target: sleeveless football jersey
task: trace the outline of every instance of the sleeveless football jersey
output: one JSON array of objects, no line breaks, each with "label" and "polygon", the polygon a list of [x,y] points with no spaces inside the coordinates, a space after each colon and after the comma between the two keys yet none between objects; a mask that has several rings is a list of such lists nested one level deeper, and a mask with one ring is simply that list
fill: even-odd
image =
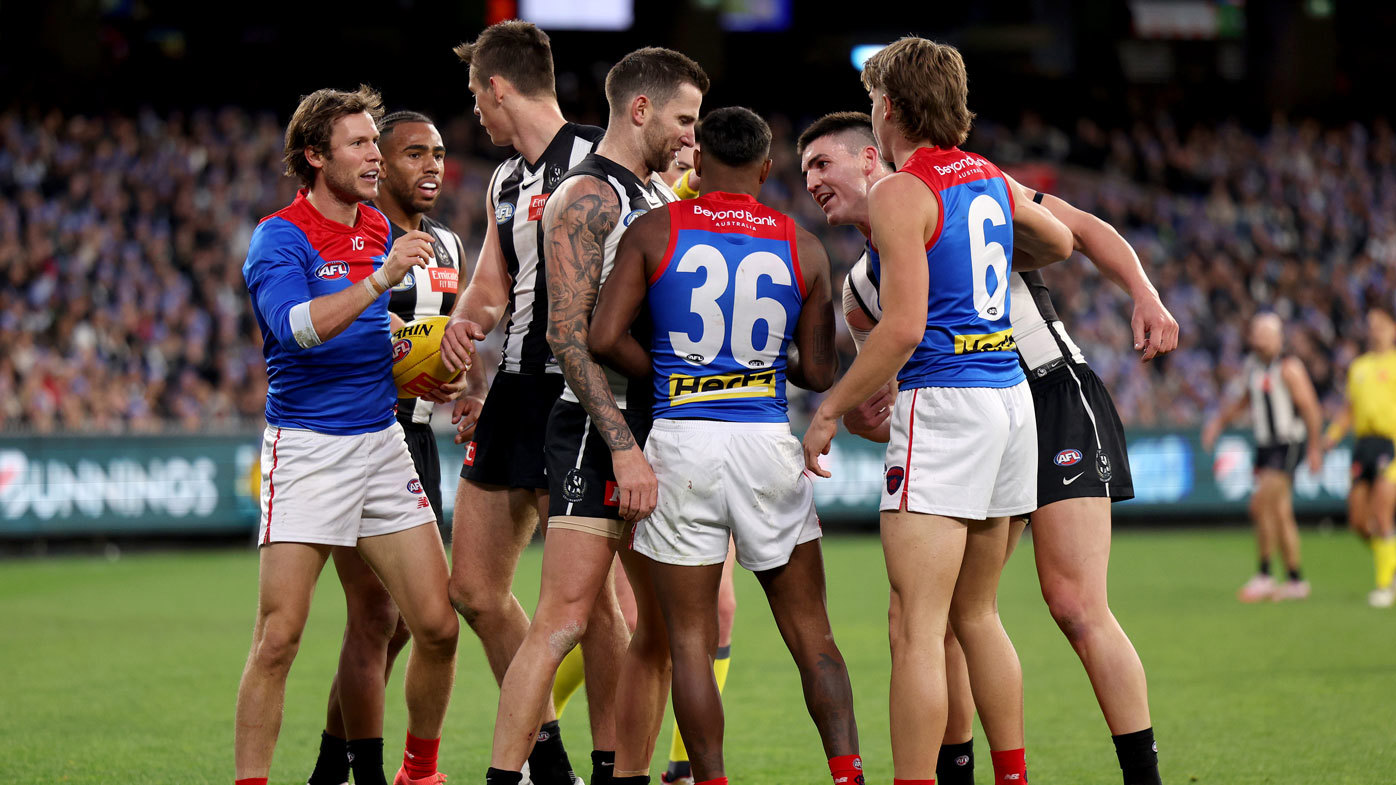
[{"label": "sleeveless football jersey", "polygon": [[[1013,249],[1012,222],[1014,207],[1011,192],[999,169],[982,157],[953,148],[919,148],[899,171],[912,174],[925,183],[939,203],[939,226],[925,248],[930,280],[925,336],[897,376],[902,390],[923,387],[1011,387],[1025,379],[1019,365],[1010,317],[1010,261]],[[874,278],[881,280],[880,261],[874,252],[869,259]]]},{"label": "sleeveless football jersey", "polygon": [[667,205],[670,218],[669,244],[661,265],[650,278],[646,302],[651,320],[655,418],[701,418],[733,422],[787,422],[786,376],[787,352],[806,292],[798,260],[795,222],[747,195],[718,192]]}]

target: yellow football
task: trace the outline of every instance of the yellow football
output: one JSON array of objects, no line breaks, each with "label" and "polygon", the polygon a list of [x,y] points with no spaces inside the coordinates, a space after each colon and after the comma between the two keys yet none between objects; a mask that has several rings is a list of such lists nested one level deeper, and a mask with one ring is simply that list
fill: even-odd
[{"label": "yellow football", "polygon": [[455,380],[461,373],[448,370],[440,354],[440,346],[449,317],[444,316],[432,316],[410,322],[392,334],[393,376],[401,398],[416,398]]}]

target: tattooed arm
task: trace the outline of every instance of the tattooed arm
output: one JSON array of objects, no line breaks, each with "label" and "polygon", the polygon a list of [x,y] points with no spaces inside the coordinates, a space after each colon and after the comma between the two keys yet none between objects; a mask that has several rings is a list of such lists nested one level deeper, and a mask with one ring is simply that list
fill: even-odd
[{"label": "tattooed arm", "polygon": [[543,217],[544,238],[542,251],[549,297],[547,339],[569,386],[610,448],[620,494],[619,512],[626,520],[638,520],[653,511],[657,482],[617,404],[604,372],[588,350],[590,320],[597,297],[603,266],[606,239],[619,221],[621,207],[612,187],[592,176],[579,176],[568,179],[548,198]]},{"label": "tattooed arm", "polygon": [[804,281],[805,295],[788,358],[787,378],[798,386],[818,392],[824,392],[832,386],[838,367],[838,358],[834,346],[834,321],[829,264],[827,253],[818,239],[802,228],[797,228],[797,243],[801,273]]}]

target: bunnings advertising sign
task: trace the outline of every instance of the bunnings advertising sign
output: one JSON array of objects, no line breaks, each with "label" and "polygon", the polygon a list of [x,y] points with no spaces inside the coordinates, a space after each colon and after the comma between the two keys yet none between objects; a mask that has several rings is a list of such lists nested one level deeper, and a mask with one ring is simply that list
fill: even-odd
[{"label": "bunnings advertising sign", "polygon": [[[79,535],[252,533],[258,518],[260,433],[227,436],[43,437],[0,438],[0,537],[12,539]],[[1136,499],[1114,506],[1115,518],[1190,519],[1205,517],[1244,518],[1253,482],[1253,443],[1245,433],[1225,434],[1210,454],[1202,449],[1194,431],[1134,430],[1127,435]],[[825,460],[834,477],[815,480],[815,499],[824,524],[874,525],[885,473],[884,446],[840,433]],[[1345,443],[1327,454],[1317,475],[1302,464],[1295,477],[1295,509],[1300,516],[1341,515],[1349,483],[1350,445]],[[439,440],[445,513],[450,516],[463,450],[444,438]]]}]

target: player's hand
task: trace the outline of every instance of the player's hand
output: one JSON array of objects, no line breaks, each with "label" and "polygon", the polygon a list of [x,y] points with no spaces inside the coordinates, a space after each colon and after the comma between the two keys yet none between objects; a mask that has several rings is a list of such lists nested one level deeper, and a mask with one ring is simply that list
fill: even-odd
[{"label": "player's hand", "polygon": [[434,403],[441,404],[449,403],[461,397],[468,387],[468,381],[467,376],[463,373],[453,381],[438,387],[421,395],[421,399]]},{"label": "player's hand", "polygon": [[1310,444],[1308,448],[1308,463],[1310,471],[1315,477],[1319,476],[1322,469],[1324,453],[1322,446],[1314,444]]},{"label": "player's hand", "polygon": [[845,428],[852,434],[874,441],[886,442],[888,434],[882,426],[889,420],[895,400],[894,385],[888,384],[857,407],[844,416],[843,421]]},{"label": "player's hand", "polygon": [[649,516],[657,505],[657,478],[639,446],[634,445],[627,449],[612,453],[612,459],[619,495],[619,514],[625,521],[634,522]]},{"label": "player's hand", "polygon": [[452,316],[447,323],[440,347],[441,356],[447,368],[453,371],[468,370],[474,362],[475,342],[485,340],[486,334],[480,325],[468,319]]},{"label": "player's hand", "polygon": [[454,444],[463,444],[471,439],[477,425],[484,403],[484,395],[475,395],[468,391],[463,395],[457,398],[453,407],[452,422],[456,427],[456,433],[453,438]]},{"label": "player's hand", "polygon": [[434,257],[433,236],[418,230],[414,230],[406,233],[395,241],[387,259],[382,266],[389,284],[394,286],[400,282],[412,267],[426,267],[429,260]]},{"label": "player's hand", "polygon": [[1174,350],[1178,345],[1179,326],[1176,320],[1162,303],[1156,292],[1150,292],[1135,299],[1131,322],[1135,350],[1142,352],[1141,361],[1147,362],[1156,356]]},{"label": "player's hand", "polygon": [[803,438],[803,446],[806,468],[817,476],[827,478],[832,476],[830,472],[824,469],[820,464],[818,459],[820,455],[826,455],[829,451],[831,442],[837,430],[837,423],[834,418],[826,414],[822,406],[815,414]]}]

